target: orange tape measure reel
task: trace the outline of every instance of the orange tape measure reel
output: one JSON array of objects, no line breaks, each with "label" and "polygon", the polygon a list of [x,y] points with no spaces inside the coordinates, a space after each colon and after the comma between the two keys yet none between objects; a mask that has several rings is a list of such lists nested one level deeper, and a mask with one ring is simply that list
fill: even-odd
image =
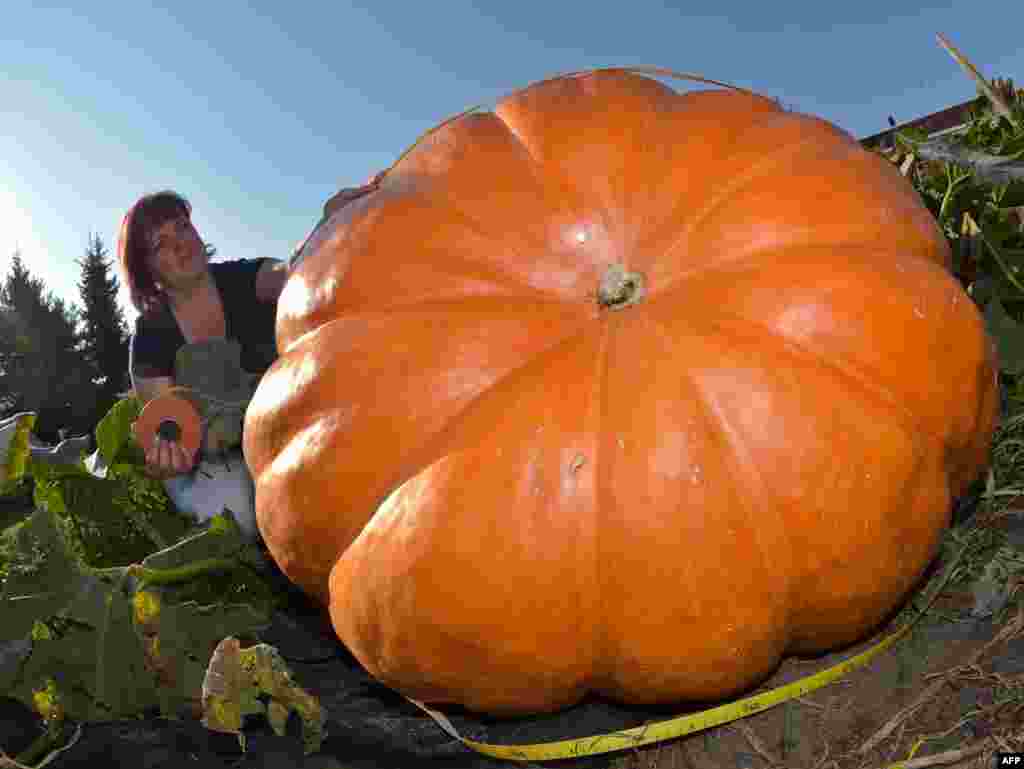
[{"label": "orange tape measure reel", "polygon": [[189,454],[193,454],[199,449],[202,438],[201,416],[191,401],[176,395],[163,395],[152,400],[143,408],[135,424],[135,438],[144,450],[148,450],[151,446],[155,436],[159,434],[163,438],[177,441]]}]

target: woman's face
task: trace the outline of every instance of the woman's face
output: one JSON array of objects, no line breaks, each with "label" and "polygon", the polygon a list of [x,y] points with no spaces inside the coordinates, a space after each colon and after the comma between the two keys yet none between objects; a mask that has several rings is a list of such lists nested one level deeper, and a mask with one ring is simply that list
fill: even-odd
[{"label": "woman's face", "polygon": [[163,223],[151,233],[150,240],[149,266],[157,282],[166,287],[173,287],[190,283],[207,269],[208,259],[203,243],[188,217],[182,216]]}]

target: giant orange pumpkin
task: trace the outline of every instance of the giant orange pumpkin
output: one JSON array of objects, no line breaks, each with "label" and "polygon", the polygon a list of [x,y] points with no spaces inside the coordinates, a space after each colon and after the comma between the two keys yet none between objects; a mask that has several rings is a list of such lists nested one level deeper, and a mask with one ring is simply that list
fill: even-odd
[{"label": "giant orange pumpkin", "polygon": [[984,468],[997,411],[994,349],[974,305],[951,275],[945,237],[897,170],[827,121],[784,110],[772,100],[731,88],[681,94],[653,78],[620,69],[558,77],[510,94],[490,113],[463,115],[426,136],[387,173],[376,190],[338,211],[308,243],[280,298],[276,327],[281,357],[262,381],[247,413],[244,450],[255,477],[258,523],[270,551],[288,577],[326,604],[338,636],[375,677],[410,697],[498,714],[555,711],[593,692],[632,704],[727,698],[764,677],[788,653],[830,649],[862,637],[905,597],[934,555],[955,496]]}]

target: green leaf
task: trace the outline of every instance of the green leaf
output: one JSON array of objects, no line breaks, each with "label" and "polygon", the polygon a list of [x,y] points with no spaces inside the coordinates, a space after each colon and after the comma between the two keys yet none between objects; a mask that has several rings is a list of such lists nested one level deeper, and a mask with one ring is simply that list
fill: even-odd
[{"label": "green leaf", "polygon": [[[33,500],[12,499],[15,515],[0,537],[0,691],[32,708],[55,729],[66,719],[91,722],[136,717],[154,706],[171,718],[198,709],[208,659],[223,637],[252,638],[268,624],[271,610],[288,597],[270,578],[266,553],[243,536],[228,510],[198,534],[193,523],[176,512],[160,482],[145,476],[130,426],[140,413],[137,400],[127,399],[115,405],[97,427],[97,450],[92,459],[103,475],[94,475],[86,465],[33,462],[27,439],[35,417],[10,422],[0,459],[33,485]],[[275,725],[291,710],[307,704],[302,700],[275,703],[268,716]],[[239,718],[264,707],[254,695],[241,701]],[[315,730],[306,731],[307,744],[318,744]]]},{"label": "green leaf", "polygon": [[984,312],[987,328],[995,341],[999,353],[1000,371],[1012,375],[1017,375],[1024,372],[1024,325],[1017,322],[1007,314],[1003,305],[998,298],[993,298],[987,305]]},{"label": "green leaf", "polygon": [[178,513],[160,482],[145,475],[141,466],[129,463],[115,463],[98,476],[84,464],[60,465],[32,462],[30,467],[34,480],[34,504],[58,514],[60,523],[77,557],[89,566],[99,568],[128,565],[179,540],[194,526],[194,522]]},{"label": "green leaf", "polygon": [[5,533],[5,539],[10,539],[12,547],[3,591],[0,595],[0,613],[5,619],[0,625],[0,691],[9,691],[20,669],[21,657],[6,652],[20,649],[24,658],[31,651],[33,639],[46,634],[36,624],[56,614],[69,599],[69,593],[81,574],[58,528],[53,514],[44,509],[38,509],[22,523]]},{"label": "green leaf", "polygon": [[50,631],[49,639],[33,641],[30,656],[22,664],[13,687],[14,696],[22,700],[43,681],[52,680],[60,696],[66,716],[79,720],[104,721],[136,715],[157,704],[157,680],[147,663],[133,629],[131,607],[123,592],[124,571],[108,575],[79,572],[64,594],[66,600],[57,612],[43,620]]},{"label": "green leaf", "polygon": [[[252,604],[217,601],[201,604],[188,598],[210,576],[195,569],[183,579],[145,587],[136,576],[144,570],[134,565],[97,571],[78,563],[56,512],[39,507],[13,534],[17,546],[0,604],[0,691],[37,710],[41,716],[59,711],[60,717],[93,722],[137,716],[150,707],[159,706],[163,715],[174,717],[198,707],[206,664],[218,642],[225,637],[252,637],[269,622],[269,604],[256,589],[249,592]],[[168,565],[186,572],[195,553],[236,552],[248,545],[233,533],[204,533],[165,553],[153,553],[147,568]],[[255,582],[260,581],[251,568],[238,567]]]},{"label": "green leaf", "polygon": [[134,441],[132,436],[131,425],[138,417],[141,410],[140,404],[137,398],[132,397],[118,401],[99,422],[95,430],[97,449],[106,465],[112,464],[126,446]]}]

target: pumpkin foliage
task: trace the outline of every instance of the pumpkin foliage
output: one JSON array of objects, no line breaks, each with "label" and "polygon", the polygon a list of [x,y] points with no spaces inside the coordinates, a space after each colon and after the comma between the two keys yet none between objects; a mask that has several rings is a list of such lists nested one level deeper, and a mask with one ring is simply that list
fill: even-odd
[{"label": "pumpkin foliage", "polygon": [[410,697],[501,715],[553,711],[594,693],[627,703],[670,703],[732,696],[770,673],[784,654],[829,650],[864,636],[904,599],[935,554],[952,502],[985,466],[997,412],[996,355],[978,310],[951,275],[948,243],[899,171],[825,120],[784,110],[775,101],[733,88],[680,93],[654,79],[624,70],[602,70],[546,80],[508,95],[492,112],[465,114],[426,136],[385,175],[376,190],[341,209],[310,239],[280,298],[277,323],[280,358],[261,382],[247,413],[244,451],[255,476],[258,523],[271,553],[288,577],[327,605],[338,636],[374,676]]}]

